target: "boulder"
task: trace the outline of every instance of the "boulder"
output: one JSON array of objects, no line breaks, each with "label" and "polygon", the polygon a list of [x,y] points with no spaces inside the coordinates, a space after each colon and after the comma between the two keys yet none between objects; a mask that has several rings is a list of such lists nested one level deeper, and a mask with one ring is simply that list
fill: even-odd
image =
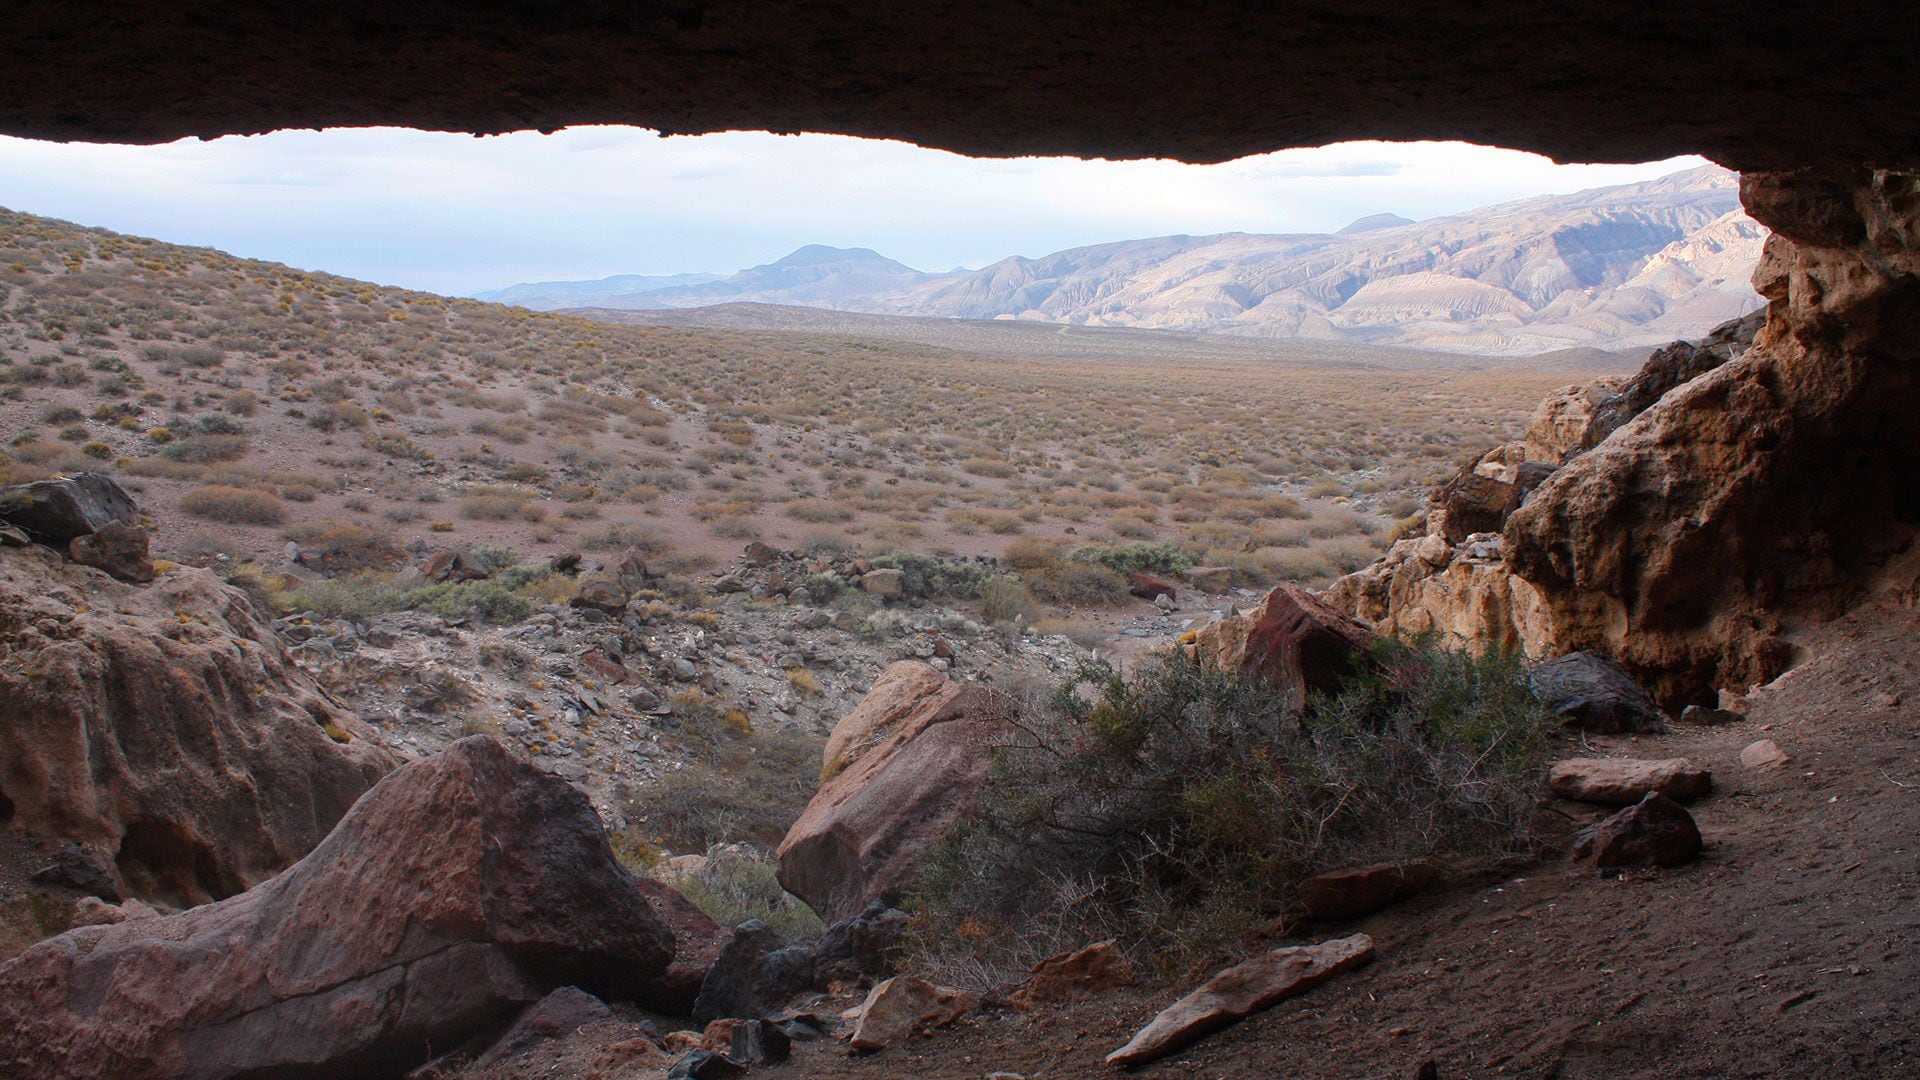
[{"label": "boulder", "polygon": [[735,1021],[729,1035],[727,1056],[735,1062],[752,1065],[775,1064],[786,1061],[790,1055],[792,1039],[780,1026],[763,1019]]},{"label": "boulder", "polygon": [[851,1047],[860,1051],[876,1051],[900,1044],[919,1031],[942,1027],[977,1009],[980,1003],[978,996],[967,992],[940,987],[918,977],[896,976],[874,986],[859,1008],[859,1018],[850,1040]]},{"label": "boulder", "polygon": [[490,576],[486,569],[479,565],[468,551],[456,549],[433,552],[420,567],[420,574],[428,580],[439,582],[483,580]]},{"label": "boulder", "polygon": [[888,568],[870,570],[859,578],[859,583],[862,590],[881,599],[898,599],[905,595],[905,575],[903,570]]},{"label": "boulder", "polygon": [[1535,665],[1529,672],[1529,685],[1535,697],[1565,720],[1567,726],[1596,733],[1656,733],[1666,730],[1666,717],[1648,693],[1616,663],[1594,652],[1579,651]]},{"label": "boulder", "polygon": [[863,978],[880,979],[893,974],[909,919],[906,912],[875,899],[859,914],[833,922],[826,927],[817,944],[816,984],[824,984],[835,980],[852,981]]},{"label": "boulder", "polygon": [[1703,339],[1694,342],[1678,341],[1654,351],[1639,372],[1630,380],[1595,405],[1591,420],[1585,427],[1577,449],[1590,449],[1665,397],[1668,392],[1747,352],[1767,318],[1764,307],[1717,326]]},{"label": "boulder", "polygon": [[0,487],[0,521],[25,532],[34,542],[65,550],[73,539],[100,531],[110,523],[136,524],[136,509],[130,497],[113,479],[101,473],[83,472],[69,476],[26,484]]},{"label": "boulder", "polygon": [[815,982],[816,959],[812,946],[789,946],[780,935],[758,919],[750,919],[735,929],[706,971],[701,987],[690,1014],[694,1020],[706,1025],[720,1019],[765,1017],[798,993],[810,989]]},{"label": "boulder", "polygon": [[1367,963],[1373,956],[1373,941],[1363,933],[1314,945],[1278,948],[1220,972],[1203,985],[1161,1012],[1123,1047],[1106,1056],[1109,1065],[1130,1066],[1153,1060],[1287,998],[1297,995],[1338,974]]},{"label": "boulder", "polygon": [[1428,518],[1430,531],[1457,545],[1473,533],[1500,531],[1515,497],[1515,485],[1478,472],[1477,461],[1459,470],[1454,477],[1435,490],[1429,501]]},{"label": "boulder", "polygon": [[1017,1007],[1031,1008],[1040,1003],[1069,1003],[1088,999],[1117,988],[1132,985],[1135,978],[1133,965],[1115,940],[1107,940],[1047,958],[1035,966],[1026,982],[1010,996],[1009,1001]]},{"label": "boulder", "polygon": [[747,1073],[747,1066],[733,1061],[723,1054],[704,1048],[695,1048],[688,1051],[672,1062],[666,1074],[668,1080],[724,1080]]},{"label": "boulder", "polygon": [[1664,759],[1656,760],[1583,758],[1561,761],[1551,767],[1548,778],[1549,789],[1558,797],[1606,805],[1626,805],[1639,802],[1650,792],[1658,792],[1678,802],[1690,802],[1709,793],[1712,787],[1710,773],[1685,759]]},{"label": "boulder", "polygon": [[1742,764],[1750,769],[1767,770],[1779,769],[1790,762],[1790,758],[1772,739],[1762,739],[1748,745],[1742,749],[1739,756]]},{"label": "boulder", "polygon": [[1440,878],[1438,868],[1426,861],[1404,864],[1378,864],[1319,875],[1300,883],[1299,896],[1306,912],[1311,918],[1333,920],[1359,918],[1390,905],[1427,888]]},{"label": "boulder", "polygon": [[83,844],[114,877],[114,891],[177,906],[227,897],[275,874],[316,845],[367,789],[400,761],[361,720],[340,708],[301,670],[246,597],[206,570],[181,569],[148,586],[133,587],[71,565],[38,548],[0,550],[0,794],[11,808],[13,829]]},{"label": "boulder", "polygon": [[154,580],[155,569],[149,553],[149,535],[146,528],[113,520],[93,533],[73,538],[68,544],[68,556],[73,562],[99,569],[122,581],[133,583],[145,583]]},{"label": "boulder", "polygon": [[656,576],[646,564],[643,553],[637,549],[630,548],[625,551],[609,572],[612,581],[629,599],[636,593],[648,587]]},{"label": "boulder", "polygon": [[595,610],[611,615],[618,615],[625,610],[629,595],[614,582],[604,577],[587,577],[579,580],[575,593],[568,602],[571,607]]},{"label": "boulder", "polygon": [[1364,669],[1375,636],[1367,626],[1296,585],[1276,587],[1255,610],[1207,625],[1196,634],[1193,647],[1196,658],[1219,669],[1265,679],[1288,691],[1297,707],[1312,692],[1336,692],[1349,677]]},{"label": "boulder", "polygon": [[673,942],[613,855],[594,809],[579,791],[517,759],[491,738],[477,735],[395,771],[374,787],[315,849],[286,872],[238,896],[170,916],[81,928],[40,943],[0,968],[0,1072],[23,1076],[128,1078],[394,1074],[493,1026],[562,985],[601,995],[631,996],[668,965]]},{"label": "boulder", "polygon": [[757,567],[765,567],[774,565],[782,561],[784,556],[782,552],[759,540],[754,540],[745,545],[742,558],[750,565]]},{"label": "boulder", "polygon": [[674,943],[674,955],[671,963],[660,975],[649,981],[638,996],[638,1000],[649,1008],[675,1016],[691,1015],[709,968],[720,955],[730,936],[729,932],[672,886],[643,876],[636,878],[636,883],[654,917],[671,932]]},{"label": "boulder", "polygon": [[1177,589],[1173,584],[1160,576],[1142,571],[1136,571],[1127,575],[1129,591],[1132,596],[1151,601],[1163,596],[1177,600]]},{"label": "boulder", "polygon": [[1678,866],[1697,858],[1702,848],[1702,839],[1694,820],[1683,807],[1667,796],[1655,791],[1647,794],[1638,802],[1582,830],[1573,837],[1572,852],[1575,858],[1589,859],[1600,867],[1651,865]]},{"label": "boulder", "polygon": [[999,704],[986,688],[949,679],[925,663],[904,660],[887,668],[865,699],[833,728],[824,755],[820,788],[778,847],[779,881],[828,921],[856,915],[872,900],[890,900],[905,894],[917,880],[923,854],[967,808],[987,774],[991,742],[1006,729]]}]

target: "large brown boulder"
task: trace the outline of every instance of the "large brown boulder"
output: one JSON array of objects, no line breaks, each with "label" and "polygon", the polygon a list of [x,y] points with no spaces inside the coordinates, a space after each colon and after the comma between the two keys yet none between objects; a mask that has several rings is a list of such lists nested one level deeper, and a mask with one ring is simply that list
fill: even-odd
[{"label": "large brown boulder", "polygon": [[120,892],[174,904],[198,903],[231,895],[276,873],[315,847],[358,797],[399,762],[356,717],[336,706],[294,663],[244,595],[205,570],[177,569],[144,588],[125,585],[83,568],[65,565],[48,548],[0,549],[0,804],[10,809],[14,829],[80,842],[117,870]]},{"label": "large brown boulder", "polygon": [[821,787],[778,848],[780,883],[830,922],[858,914],[871,900],[898,898],[915,884],[924,852],[965,809],[987,775],[990,743],[1004,728],[1000,705],[985,688],[948,679],[927,664],[907,660],[888,667],[862,702],[835,726],[824,755]]},{"label": "large brown boulder", "polygon": [[241,895],[170,916],[81,928],[42,942],[0,968],[0,1074],[54,1078],[110,1078],[392,1075],[497,1023],[562,984],[607,996],[631,996],[667,966],[672,940],[614,854],[585,795],[511,756],[493,739],[478,735],[394,772],[368,793],[312,853],[281,875]]},{"label": "large brown boulder", "polygon": [[1264,679],[1289,691],[1296,705],[1303,704],[1308,693],[1337,691],[1348,678],[1367,667],[1367,650],[1377,638],[1367,625],[1296,585],[1277,586],[1256,609],[1211,623],[1196,633],[1193,649],[1198,660],[1217,669]]}]

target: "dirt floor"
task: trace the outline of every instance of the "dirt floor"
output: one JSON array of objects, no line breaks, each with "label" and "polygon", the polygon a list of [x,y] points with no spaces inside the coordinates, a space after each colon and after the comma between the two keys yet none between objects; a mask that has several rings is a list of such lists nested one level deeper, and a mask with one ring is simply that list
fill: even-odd
[{"label": "dirt floor", "polygon": [[[1604,877],[1591,868],[1555,861],[1423,897],[1359,923],[1378,943],[1375,962],[1138,1071],[1151,1077],[1414,1077],[1431,1061],[1438,1077],[1807,1077],[1920,1075],[1920,640],[1920,611],[1881,606],[1809,633],[1804,664],[1755,698],[1750,718],[1721,728],[1676,727],[1669,736],[1591,740],[1587,751],[1620,756],[1687,757],[1713,770],[1717,791],[1692,808],[1708,845],[1704,859],[1684,869]],[[1060,1011],[985,1013],[904,1049],[855,1058],[837,1041],[804,1045],[791,1063],[765,1076],[979,1078],[1001,1071],[1026,1078],[1112,1075],[1102,1059],[1183,988],[1134,991]],[[1792,762],[1772,773],[1742,767],[1738,752],[1761,737],[1777,740]],[[1598,810],[1558,802],[1557,809],[1598,818]]]}]

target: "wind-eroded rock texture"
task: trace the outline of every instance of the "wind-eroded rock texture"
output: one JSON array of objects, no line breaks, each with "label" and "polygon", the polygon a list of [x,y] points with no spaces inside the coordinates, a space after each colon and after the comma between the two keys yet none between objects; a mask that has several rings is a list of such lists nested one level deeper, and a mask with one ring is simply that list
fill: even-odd
[{"label": "wind-eroded rock texture", "polygon": [[614,856],[588,799],[565,783],[513,758],[495,741],[480,735],[391,773],[305,858],[284,873],[236,897],[174,915],[78,929],[42,942],[0,968],[0,1073],[12,1076],[83,1078],[394,1076],[496,1023],[561,984],[622,997],[639,994],[672,958],[673,939]]},{"label": "wind-eroded rock texture", "polygon": [[122,892],[177,905],[227,897],[274,874],[313,848],[362,793],[399,762],[353,715],[337,707],[296,666],[244,596],[206,570],[174,570],[149,586],[124,585],[95,570],[65,564],[48,548],[0,549],[0,804],[10,808],[13,828],[88,845],[116,867]]},{"label": "wind-eroded rock texture", "polygon": [[1878,588],[1914,589],[1882,572],[1920,528],[1920,344],[1920,176],[1865,168],[1747,174],[1742,198],[1755,217],[1774,230],[1754,283],[1768,302],[1766,322],[1744,352],[1728,339],[1658,353],[1641,378],[1585,411],[1612,430],[1591,444],[1584,434],[1561,465],[1516,500],[1496,535],[1469,536],[1458,548],[1441,534],[1401,543],[1380,563],[1335,585],[1328,598],[1383,629],[1438,630],[1470,643],[1517,646],[1538,657],[1586,648],[1621,661],[1668,707],[1714,703],[1718,688],[1740,691],[1778,675],[1791,660],[1782,619],[1833,616]]}]

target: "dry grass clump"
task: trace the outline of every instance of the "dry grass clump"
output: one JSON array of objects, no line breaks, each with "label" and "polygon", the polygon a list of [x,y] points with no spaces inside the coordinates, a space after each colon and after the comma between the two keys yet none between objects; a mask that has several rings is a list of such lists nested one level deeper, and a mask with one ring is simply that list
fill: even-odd
[{"label": "dry grass clump", "polygon": [[182,510],[197,517],[226,524],[277,525],[285,521],[285,508],[278,497],[267,491],[214,484],[196,488],[183,494],[178,502]]},{"label": "dry grass clump", "polygon": [[838,523],[849,521],[854,517],[853,511],[837,502],[813,497],[799,497],[787,501],[782,508],[785,515],[801,521],[817,524]]},{"label": "dry grass clump", "polygon": [[406,562],[406,553],[396,538],[390,533],[354,523],[308,522],[297,524],[286,531],[286,537],[300,545],[302,562],[329,575],[336,575],[365,570],[390,570]]},{"label": "dry grass clump", "polygon": [[511,486],[482,485],[471,489],[461,500],[460,507],[462,516],[471,520],[490,521],[506,521],[517,520],[536,522],[545,520],[546,510],[529,491]]}]

